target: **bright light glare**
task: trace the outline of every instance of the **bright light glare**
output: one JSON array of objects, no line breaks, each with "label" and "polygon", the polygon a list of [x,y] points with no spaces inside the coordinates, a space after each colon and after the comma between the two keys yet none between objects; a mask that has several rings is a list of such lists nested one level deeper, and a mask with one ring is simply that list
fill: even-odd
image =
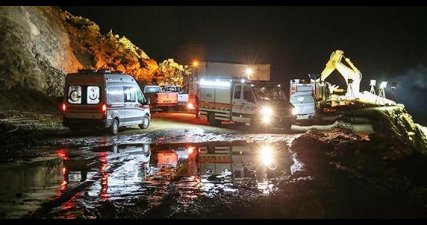
[{"label": "bright light glare", "polygon": [[274,113],[273,112],[272,108],[268,107],[264,107],[261,109],[261,113],[265,115],[266,116],[270,116]]},{"label": "bright light glare", "polygon": [[303,102],[304,101],[304,97],[298,97],[297,100],[299,102]]},{"label": "bright light glare", "polygon": [[194,147],[189,147],[187,150],[188,154],[192,154],[194,151]]},{"label": "bright light glare", "polygon": [[270,123],[270,117],[268,116],[263,116],[262,118],[262,122],[265,123]]},{"label": "bright light glare", "polygon": [[262,146],[260,153],[260,157],[261,161],[264,166],[268,166],[272,164],[273,162],[273,152],[270,146],[264,146],[263,148]]},{"label": "bright light glare", "polygon": [[193,66],[196,67],[200,64],[199,63],[196,59],[194,62],[193,60]]},{"label": "bright light glare", "polygon": [[231,85],[232,84],[228,81],[224,81],[216,80],[215,81],[211,80],[207,80],[201,79],[200,81],[200,85],[202,86],[206,86],[223,87],[230,87]]},{"label": "bright light glare", "polygon": [[245,71],[246,75],[250,76],[251,75],[252,75],[254,71],[253,70],[252,68],[247,68]]},{"label": "bright light glare", "polygon": [[191,109],[189,110],[195,109],[194,104],[192,103],[188,103],[187,105],[187,109]]}]

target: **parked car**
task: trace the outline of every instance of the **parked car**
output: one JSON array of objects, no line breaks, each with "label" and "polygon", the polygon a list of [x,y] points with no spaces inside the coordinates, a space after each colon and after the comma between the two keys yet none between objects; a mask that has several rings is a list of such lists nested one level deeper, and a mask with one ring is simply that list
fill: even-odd
[{"label": "parked car", "polygon": [[113,135],[117,134],[120,127],[137,125],[142,129],[147,129],[150,124],[151,117],[149,105],[149,100],[147,100],[133,77],[129,75],[116,73],[112,73],[108,71],[81,70],[77,73],[67,74],[64,91],[64,101],[62,105],[63,125],[70,128],[71,131],[76,132],[83,128],[108,128]]}]

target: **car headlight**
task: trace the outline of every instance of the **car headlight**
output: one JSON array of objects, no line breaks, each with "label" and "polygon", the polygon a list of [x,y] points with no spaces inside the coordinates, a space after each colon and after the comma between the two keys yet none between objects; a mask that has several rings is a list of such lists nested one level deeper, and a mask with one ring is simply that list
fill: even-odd
[{"label": "car headlight", "polygon": [[263,107],[260,111],[263,115],[267,116],[271,116],[273,113],[273,112],[272,108],[268,107]]},{"label": "car headlight", "polygon": [[293,108],[292,110],[292,114],[295,115],[299,114],[298,113],[298,112],[297,108]]}]

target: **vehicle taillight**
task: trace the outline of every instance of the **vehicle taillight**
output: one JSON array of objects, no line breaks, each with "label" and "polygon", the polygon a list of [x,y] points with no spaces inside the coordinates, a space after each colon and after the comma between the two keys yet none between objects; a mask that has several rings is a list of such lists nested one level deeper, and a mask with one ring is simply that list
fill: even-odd
[{"label": "vehicle taillight", "polygon": [[62,105],[62,111],[65,112],[66,110],[66,104],[64,102]]},{"label": "vehicle taillight", "polygon": [[188,103],[187,105],[187,109],[191,110],[195,109],[194,104],[192,103]]},{"label": "vehicle taillight", "polygon": [[194,147],[189,147],[187,150],[188,154],[192,154],[194,151]]},{"label": "vehicle taillight", "polygon": [[106,103],[105,105],[104,103],[102,106],[102,112],[106,113],[107,107]]},{"label": "vehicle taillight", "polygon": [[157,93],[153,96],[156,98],[158,98],[158,94]]}]

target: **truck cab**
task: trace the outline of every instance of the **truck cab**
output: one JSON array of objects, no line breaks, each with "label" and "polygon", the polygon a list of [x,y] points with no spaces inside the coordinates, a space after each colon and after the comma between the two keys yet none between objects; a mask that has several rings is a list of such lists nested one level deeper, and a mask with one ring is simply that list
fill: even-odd
[{"label": "truck cab", "polygon": [[201,79],[200,81],[198,94],[200,107],[200,115],[205,115],[212,125],[218,125],[223,121],[231,121],[235,123],[250,124],[253,128],[270,127],[278,127],[290,130],[292,124],[294,120],[294,115],[295,111],[293,107],[286,98],[281,88],[280,84],[266,81],[251,81],[243,79],[223,79],[209,80]]}]

